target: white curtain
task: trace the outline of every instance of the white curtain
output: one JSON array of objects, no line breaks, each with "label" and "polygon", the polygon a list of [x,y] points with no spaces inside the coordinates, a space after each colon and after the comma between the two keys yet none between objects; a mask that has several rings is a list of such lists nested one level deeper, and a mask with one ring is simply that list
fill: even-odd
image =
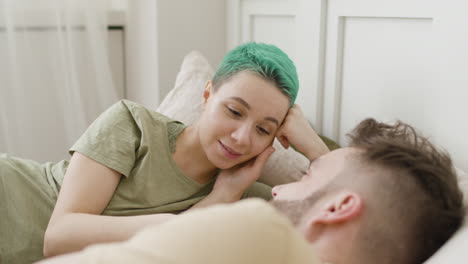
[{"label": "white curtain", "polygon": [[113,82],[108,60],[107,29],[107,1],[103,0],[0,0],[0,151],[17,156],[43,161],[57,161],[68,157],[67,150],[71,146],[98,115],[119,98]]}]

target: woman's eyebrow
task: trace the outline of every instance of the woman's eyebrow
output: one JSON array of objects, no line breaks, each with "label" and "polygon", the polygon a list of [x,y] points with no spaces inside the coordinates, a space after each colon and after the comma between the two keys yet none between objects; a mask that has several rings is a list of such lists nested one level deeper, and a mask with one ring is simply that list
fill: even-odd
[{"label": "woman's eyebrow", "polygon": [[249,110],[251,109],[250,105],[243,99],[239,97],[230,97],[230,99],[232,99],[242,104],[243,105]]},{"label": "woman's eyebrow", "polygon": [[275,126],[279,126],[279,121],[276,119],[272,117],[265,117],[264,119],[268,121],[270,121],[274,123],[275,124],[277,125]]},{"label": "woman's eyebrow", "polygon": [[[238,102],[244,106],[249,110],[251,109],[250,105],[243,99],[239,97],[234,96],[229,98],[230,99],[234,100]],[[276,118],[272,117],[265,117],[264,120],[272,122],[278,126],[279,126],[279,122]]]}]

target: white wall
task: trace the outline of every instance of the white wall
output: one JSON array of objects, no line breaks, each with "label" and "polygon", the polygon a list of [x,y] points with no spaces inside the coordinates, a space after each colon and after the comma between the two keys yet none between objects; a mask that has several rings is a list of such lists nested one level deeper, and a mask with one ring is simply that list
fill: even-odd
[{"label": "white wall", "polygon": [[155,109],[159,103],[160,94],[157,88],[159,84],[159,73],[158,69],[159,65],[158,61],[159,57],[158,45],[157,10],[157,1],[151,0],[139,0],[137,1],[129,1],[126,10],[126,63],[126,98],[140,103],[150,108]]},{"label": "white wall", "polygon": [[436,85],[440,88],[434,96],[434,108],[432,112],[434,122],[433,133],[438,142],[448,150],[453,155],[458,166],[468,173],[468,79],[468,18],[467,14],[468,6],[468,1],[462,0],[448,0],[444,1],[438,1],[436,8],[439,10],[438,21],[441,21],[435,25],[436,37],[434,40],[436,48],[438,52],[436,59],[437,66],[437,81]]},{"label": "white wall", "polygon": [[220,0],[199,0],[195,1],[189,0],[140,0],[136,1],[128,1],[126,6],[120,3],[114,4],[121,9],[127,9],[127,60],[126,64],[127,80],[127,98],[141,103],[151,108],[155,109],[174,85],[176,76],[178,72],[184,56],[195,49],[203,53],[214,68],[219,63],[225,52],[225,2]]},{"label": "white wall", "polygon": [[192,50],[198,50],[204,54],[213,67],[217,66],[225,52],[225,3],[221,0],[158,0],[157,10],[159,55],[159,67],[161,100],[174,85],[176,75],[179,70],[183,57]]}]

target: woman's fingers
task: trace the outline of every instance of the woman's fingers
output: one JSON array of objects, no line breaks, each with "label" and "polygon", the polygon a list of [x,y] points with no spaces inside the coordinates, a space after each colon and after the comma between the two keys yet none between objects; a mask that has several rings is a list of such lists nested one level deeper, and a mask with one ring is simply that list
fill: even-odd
[{"label": "woman's fingers", "polygon": [[260,177],[261,173],[262,170],[268,159],[275,150],[274,148],[270,146],[261,153],[256,157],[252,166],[245,171],[247,175],[249,175],[250,178],[255,181]]},{"label": "woman's fingers", "polygon": [[286,128],[288,128],[284,125],[289,125],[285,122],[279,129],[276,134],[276,137],[280,143],[283,147],[284,148],[286,149],[290,146],[289,141],[286,135]]},{"label": "woman's fingers", "polygon": [[275,150],[272,146],[271,146],[266,149],[260,154],[257,157],[254,164],[255,168],[261,171],[265,164],[268,159]]},{"label": "woman's fingers", "polygon": [[284,136],[280,136],[276,138],[278,139],[278,140],[282,146],[286,149],[288,149],[290,145],[288,139]]}]

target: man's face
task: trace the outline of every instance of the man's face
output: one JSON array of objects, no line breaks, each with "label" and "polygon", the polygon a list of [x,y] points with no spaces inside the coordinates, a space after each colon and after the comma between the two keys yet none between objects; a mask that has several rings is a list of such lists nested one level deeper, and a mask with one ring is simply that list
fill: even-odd
[{"label": "man's face", "polygon": [[272,190],[273,200],[284,201],[288,201],[303,200],[320,190],[333,180],[339,173],[346,170],[345,165],[349,154],[354,154],[357,150],[354,148],[340,148],[316,159],[312,162],[308,170],[299,181],[294,182],[287,184],[275,186]]}]

